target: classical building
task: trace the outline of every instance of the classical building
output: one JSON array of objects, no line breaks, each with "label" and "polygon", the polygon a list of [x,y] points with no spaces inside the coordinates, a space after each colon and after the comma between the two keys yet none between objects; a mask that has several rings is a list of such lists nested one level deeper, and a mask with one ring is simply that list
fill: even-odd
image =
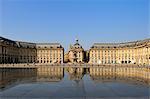
[{"label": "classical building", "polygon": [[20,41],[16,41],[16,42],[18,46],[18,62],[21,63],[35,63],[36,61],[37,56],[36,45],[35,43],[24,42]]},{"label": "classical building", "polygon": [[96,43],[90,48],[89,57],[89,63],[92,64],[150,64],[150,39],[146,39],[144,40],[135,41],[131,42],[119,43]]},{"label": "classical building", "polygon": [[17,63],[18,61],[18,56],[19,52],[18,54],[18,48],[16,42],[2,37],[0,37],[0,63]]},{"label": "classical building", "polygon": [[69,53],[67,51],[64,55],[64,63],[68,63],[69,61]]},{"label": "classical building", "polygon": [[38,43],[36,44],[37,54],[37,62],[40,63],[63,63],[64,59],[64,48],[58,43]]},{"label": "classical building", "polygon": [[0,37],[0,64],[11,63],[42,63],[49,64],[60,63],[64,63],[64,58],[65,56],[65,62],[76,63],[80,63],[87,62],[90,64],[133,64],[146,65],[150,65],[150,39],[141,40],[129,42],[119,43],[94,43],[94,45],[89,49],[91,50],[84,51],[84,50],[77,40],[75,44],[70,46],[70,48],[68,52],[64,55],[64,48],[58,43],[32,43],[19,41],[15,41],[2,37]]},{"label": "classical building", "polygon": [[63,63],[64,59],[64,48],[58,43],[32,43],[19,41],[15,41],[7,39],[6,38],[0,37],[0,63]]},{"label": "classical building", "polygon": [[68,51],[69,62],[74,63],[80,63],[84,62],[84,50],[80,44],[79,43],[77,39],[76,42],[73,46],[71,44],[70,46],[69,53]]},{"label": "classical building", "polygon": [[87,63],[89,62],[89,50],[85,50],[84,53],[84,62]]}]

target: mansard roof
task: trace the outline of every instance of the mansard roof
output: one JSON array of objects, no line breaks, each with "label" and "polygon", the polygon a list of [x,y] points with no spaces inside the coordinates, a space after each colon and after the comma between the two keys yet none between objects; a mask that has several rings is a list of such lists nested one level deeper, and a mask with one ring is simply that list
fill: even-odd
[{"label": "mansard roof", "polygon": [[43,48],[47,47],[52,48],[63,48],[60,43],[34,43],[28,42],[18,41],[14,41],[9,39],[3,38],[5,37],[0,37],[0,43],[4,43],[8,45],[12,45],[20,48]]},{"label": "mansard roof", "polygon": [[2,37],[0,37],[0,43],[3,43],[7,45],[17,46],[16,42],[12,40]]},{"label": "mansard roof", "polygon": [[18,46],[18,47],[27,48],[35,48],[36,46],[36,44],[35,43],[25,42],[20,41],[16,41],[16,42]]},{"label": "mansard roof", "polygon": [[118,43],[94,43],[92,47],[90,48],[103,48],[116,47],[132,47],[140,45],[145,44],[149,42],[150,42],[150,38],[142,40],[128,42]]},{"label": "mansard roof", "polygon": [[62,45],[59,43],[36,43],[36,48],[62,48]]}]

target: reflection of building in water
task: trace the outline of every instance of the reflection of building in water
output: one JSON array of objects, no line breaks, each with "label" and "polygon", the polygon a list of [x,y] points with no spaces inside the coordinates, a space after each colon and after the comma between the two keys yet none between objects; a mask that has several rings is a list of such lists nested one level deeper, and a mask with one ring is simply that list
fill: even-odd
[{"label": "reflection of building in water", "polygon": [[71,44],[70,49],[68,53],[69,61],[72,63],[80,63],[84,61],[84,50],[80,44],[79,45],[78,40],[76,40],[76,43],[72,46]]},{"label": "reflection of building in water", "polygon": [[85,74],[79,73],[74,74],[76,73],[71,73],[73,74],[69,74],[69,79],[72,80],[76,81],[80,81],[84,75]]},{"label": "reflection of building in water", "polygon": [[0,69],[0,88],[2,88],[10,84],[12,84],[19,81],[20,82],[22,82],[29,79],[31,80],[35,80],[35,79],[37,75],[37,70],[35,69],[26,69],[28,68],[24,69],[21,69],[17,68],[19,69],[14,68],[16,69],[10,68],[3,68],[5,69]]},{"label": "reflection of building in water", "polygon": [[150,39],[147,39],[143,40],[137,41],[122,43],[96,43],[91,47],[89,57],[89,63],[96,64],[150,64]]},{"label": "reflection of building in water", "polygon": [[16,68],[12,69],[13,68],[4,69],[0,69],[0,88],[3,88],[8,85],[20,83],[30,82],[37,81],[50,81],[48,82],[58,81],[62,80],[64,76],[64,69],[60,67],[43,67],[45,66],[41,67],[37,69],[31,69],[27,68],[23,69]]},{"label": "reflection of building in water", "polygon": [[[126,83],[131,82],[131,83],[144,84],[150,84],[150,68],[148,67],[134,67],[136,66],[130,67],[118,67],[112,66],[108,67],[102,66],[104,67],[101,66],[97,67],[92,67],[88,68],[80,67],[67,67],[66,70],[68,71],[69,75],[69,79],[75,81],[77,86],[82,87],[80,86],[84,87],[83,82],[82,84],[82,79],[84,75],[84,74],[89,73],[93,81],[94,80],[95,82],[114,81],[121,81]],[[5,87],[5,86],[13,84],[30,82],[37,81],[42,81],[57,82],[62,80],[64,76],[64,68],[57,66],[52,67],[48,66],[42,66],[36,69],[27,68],[23,69],[15,68],[14,69],[10,68],[6,68],[0,69],[0,89]]]},{"label": "reflection of building in water", "polygon": [[70,80],[81,80],[84,74],[84,68],[81,67],[77,68],[73,67],[69,67],[68,70]]},{"label": "reflection of building in water", "polygon": [[91,78],[95,81],[107,81],[118,80],[116,81],[120,80],[129,82],[128,81],[129,79],[132,83],[134,80],[135,84],[137,82],[145,83],[149,83],[150,81],[150,68],[144,67],[116,67],[118,68],[112,67],[94,67],[90,68],[90,74]]},{"label": "reflection of building in water", "polygon": [[[82,78],[83,78],[85,71],[84,73],[84,68],[80,67],[76,68],[77,67],[70,67],[68,68],[69,80],[70,80],[74,81],[73,86],[77,89],[79,90],[77,92],[83,95],[85,95],[85,93],[84,82]],[[86,97],[85,96],[85,98],[86,98]]]},{"label": "reflection of building in water", "polygon": [[41,67],[39,67],[37,71],[37,78],[38,76],[37,80],[40,81],[59,81],[63,79],[64,75],[64,68],[60,67],[50,67],[44,66],[46,67],[43,66]]}]

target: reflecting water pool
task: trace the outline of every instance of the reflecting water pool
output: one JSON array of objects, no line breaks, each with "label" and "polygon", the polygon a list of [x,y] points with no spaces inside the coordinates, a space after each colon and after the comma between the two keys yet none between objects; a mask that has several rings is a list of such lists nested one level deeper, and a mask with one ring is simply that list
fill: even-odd
[{"label": "reflecting water pool", "polygon": [[149,71],[145,70],[145,68],[137,68],[123,67],[119,68],[113,67],[102,67],[80,68],[71,67],[69,68],[55,67],[40,67],[42,68],[29,69],[13,68],[15,69],[10,68],[0,69],[0,99],[54,99],[149,99],[150,92],[149,87],[149,81],[148,77],[149,75]]}]

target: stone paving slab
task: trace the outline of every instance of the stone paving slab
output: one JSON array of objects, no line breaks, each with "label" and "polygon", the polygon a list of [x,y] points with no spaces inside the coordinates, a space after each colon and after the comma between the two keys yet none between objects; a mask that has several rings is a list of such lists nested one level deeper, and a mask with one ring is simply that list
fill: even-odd
[{"label": "stone paving slab", "polygon": [[0,99],[149,99],[149,97],[104,97],[106,98],[102,97],[104,98],[90,97],[74,97],[66,98],[62,97],[60,98],[46,97],[40,97],[36,98],[32,97],[0,97]]}]

